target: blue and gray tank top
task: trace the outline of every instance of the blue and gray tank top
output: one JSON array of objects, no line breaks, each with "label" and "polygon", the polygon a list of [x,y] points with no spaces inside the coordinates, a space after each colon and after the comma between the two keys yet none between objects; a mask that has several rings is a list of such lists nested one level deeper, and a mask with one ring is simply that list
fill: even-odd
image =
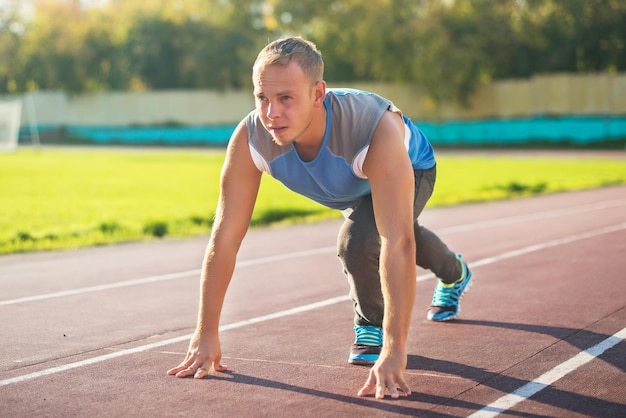
[{"label": "blue and gray tank top", "polygon": [[[246,126],[251,156],[258,169],[266,172],[292,190],[328,207],[341,210],[354,206],[361,197],[371,193],[370,185],[362,168],[374,132],[383,114],[388,110],[401,113],[392,102],[373,93],[350,89],[328,89],[324,102],[327,113],[326,129],[323,144],[317,157],[311,161],[303,161],[299,156],[293,144],[283,146],[277,145],[263,126],[255,110],[246,116]],[[405,145],[414,169],[429,169],[435,165],[434,153],[431,145],[422,132],[406,117],[402,115],[405,125]]]}]

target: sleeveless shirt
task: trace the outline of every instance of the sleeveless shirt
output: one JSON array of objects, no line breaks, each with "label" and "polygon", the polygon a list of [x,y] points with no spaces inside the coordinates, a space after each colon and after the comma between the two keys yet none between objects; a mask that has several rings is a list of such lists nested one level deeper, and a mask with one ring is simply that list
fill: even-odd
[{"label": "sleeveless shirt", "polygon": [[252,159],[259,170],[266,172],[292,190],[328,207],[341,210],[354,206],[362,197],[371,193],[370,185],[366,175],[361,170],[374,132],[385,111],[399,112],[405,124],[405,146],[414,169],[428,169],[436,165],[433,148],[423,133],[388,100],[374,93],[351,89],[328,89],[324,101],[327,116],[325,133],[319,153],[313,161],[303,161],[299,156],[293,144],[283,146],[277,145],[263,126],[256,110],[250,112],[246,118],[247,137]]}]

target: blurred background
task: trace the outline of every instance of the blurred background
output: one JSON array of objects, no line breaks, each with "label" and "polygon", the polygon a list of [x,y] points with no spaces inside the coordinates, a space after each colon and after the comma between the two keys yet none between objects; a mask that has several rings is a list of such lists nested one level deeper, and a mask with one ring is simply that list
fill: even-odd
[{"label": "blurred background", "polygon": [[357,87],[386,95],[424,130],[434,144],[440,147],[552,147],[626,149],[626,1],[620,0],[126,0],[0,0],[0,148],[9,149],[28,144],[121,144],[223,146],[238,121],[253,107],[250,76],[255,55],[267,42],[288,35],[300,35],[318,44],[326,63],[325,78],[331,87]]}]

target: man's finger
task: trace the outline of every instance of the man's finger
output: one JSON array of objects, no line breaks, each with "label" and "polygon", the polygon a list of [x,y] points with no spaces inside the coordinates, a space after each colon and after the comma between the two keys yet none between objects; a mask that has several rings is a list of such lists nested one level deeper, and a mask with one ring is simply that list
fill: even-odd
[{"label": "man's finger", "polygon": [[177,367],[170,369],[166,372],[168,376],[169,375],[174,375],[180,371],[180,367]]},{"label": "man's finger", "polygon": [[379,378],[379,379],[376,385],[376,392],[375,397],[378,399],[383,399],[385,395],[386,386],[387,386],[385,381],[384,380]]},{"label": "man's finger", "polygon": [[367,383],[358,391],[357,395],[360,396],[360,397],[369,395],[372,391],[374,389],[375,385],[372,385]]},{"label": "man's finger", "polygon": [[175,375],[181,371],[185,369],[189,366],[185,363],[187,362],[184,362],[173,368],[167,371],[167,374],[170,375]]},{"label": "man's finger", "polygon": [[399,378],[393,380],[387,386],[388,389],[392,398],[398,398],[401,396],[408,396],[412,393],[408,385],[402,376],[397,377]]},{"label": "man's finger", "polygon": [[404,394],[404,396],[408,396],[412,393],[410,388],[404,379],[400,379],[400,388]]},{"label": "man's finger", "polygon": [[218,372],[223,372],[228,370],[226,369],[228,369],[226,365],[223,365],[219,362],[214,362],[213,365],[214,370]]},{"label": "man's finger", "polygon": [[200,367],[204,366],[196,356],[196,360],[191,364],[187,367],[182,370],[181,370],[174,376],[178,377],[182,377],[193,376]]},{"label": "man's finger", "polygon": [[366,396],[372,393],[372,392],[376,385],[376,379],[373,373],[370,370],[369,376],[363,387],[358,391],[357,396]]},{"label": "man's finger", "polygon": [[227,366],[221,364],[221,352],[217,357],[210,362],[210,366],[211,364],[216,372],[222,372],[227,370]]},{"label": "man's finger", "polygon": [[194,379],[201,379],[205,377],[209,373],[207,368],[203,367],[199,367],[195,372],[194,375]]},{"label": "man's finger", "polygon": [[175,374],[175,376],[179,378],[186,377],[192,375],[194,375],[196,370],[197,369],[192,366],[190,366],[182,370]]}]

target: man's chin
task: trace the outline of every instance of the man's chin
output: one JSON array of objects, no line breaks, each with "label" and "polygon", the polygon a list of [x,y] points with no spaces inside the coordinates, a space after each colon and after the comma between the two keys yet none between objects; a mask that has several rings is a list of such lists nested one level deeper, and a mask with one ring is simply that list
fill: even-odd
[{"label": "man's chin", "polygon": [[289,145],[291,141],[288,141],[275,136],[272,136],[273,141],[278,145],[280,146],[284,146]]}]

